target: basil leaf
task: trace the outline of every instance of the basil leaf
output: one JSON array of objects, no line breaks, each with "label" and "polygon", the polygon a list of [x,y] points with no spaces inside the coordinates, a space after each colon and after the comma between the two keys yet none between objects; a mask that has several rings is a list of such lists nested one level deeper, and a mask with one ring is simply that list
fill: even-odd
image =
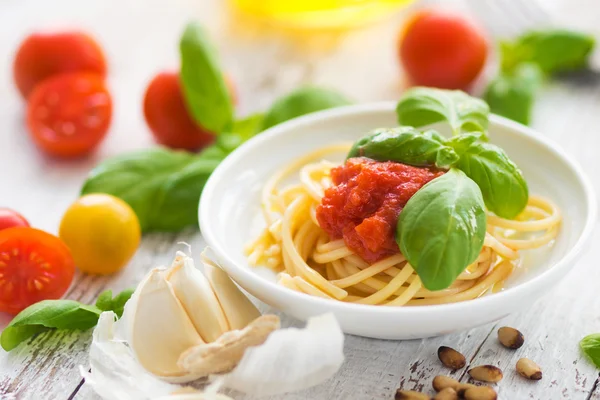
[{"label": "basil leaf", "polygon": [[2,332],[0,339],[0,344],[4,350],[9,351],[18,346],[19,344],[35,334],[54,328],[58,329],[85,330],[95,326],[102,311],[98,307],[92,306],[84,305],[72,300],[45,300],[34,304],[19,313]]},{"label": "basil leaf", "polygon": [[230,129],[232,125],[234,115],[232,102],[221,70],[218,63],[215,49],[203,27],[198,23],[189,23],[186,27],[180,41],[181,65],[180,74],[183,92],[187,107],[194,120],[201,126],[217,135]]},{"label": "basil leaf", "polygon": [[594,38],[590,35],[562,29],[560,30],[536,31],[527,33],[519,38],[513,43],[505,42],[501,44],[501,55],[502,63],[500,68],[504,71],[511,71],[523,62],[531,62],[537,64],[543,72],[550,74],[564,71],[581,69],[587,66],[589,56],[595,44]]},{"label": "basil leaf", "polygon": [[[453,146],[461,158],[456,166],[460,169],[478,185],[481,190],[486,207],[500,217],[511,219],[515,217],[526,207],[528,200],[528,187],[521,171],[518,167],[506,154],[501,148],[492,144],[475,141],[467,147],[461,146]],[[455,141],[450,140],[449,144],[454,145]]]},{"label": "basil leaf", "polygon": [[486,229],[486,216],[481,191],[477,185],[460,170],[452,168],[448,172],[426,184],[412,196],[400,214],[397,226],[397,235],[396,239],[402,253],[417,273],[425,287],[430,290],[439,290],[449,287],[464,270],[469,265],[477,259],[483,246]]},{"label": "basil leaf", "polygon": [[435,166],[439,168],[448,168],[458,161],[458,156],[452,147],[445,145],[445,140],[437,131],[430,130],[422,133],[411,127],[400,127],[391,129],[378,129],[357,141],[348,154],[348,158],[361,156],[380,161],[394,161],[415,166]]},{"label": "basil leaf", "polygon": [[583,338],[580,342],[580,347],[583,352],[596,367],[600,369],[600,333],[594,333],[596,334],[591,334]]},{"label": "basil leaf", "polygon": [[[133,209],[138,217],[143,232],[153,231],[164,225],[159,219],[171,217],[167,215],[161,215],[160,211],[181,213],[181,209],[190,210],[191,204],[181,204],[179,210],[164,210],[160,202],[164,201],[165,191],[165,186],[174,186],[172,175],[179,173],[195,162],[197,155],[179,151],[173,151],[163,148],[142,150],[108,159],[92,170],[81,191],[82,195],[90,193],[107,193],[120,198],[129,204]],[[196,212],[189,214],[189,218],[183,226],[173,227],[179,229],[197,222]],[[201,192],[197,191],[195,195],[195,205]],[[197,190],[197,186],[192,189]]]},{"label": "basil leaf", "polygon": [[102,311],[114,311],[116,315],[120,318],[122,315],[124,307],[126,303],[134,292],[134,289],[126,289],[113,298],[112,295],[112,290],[107,290],[101,293],[96,301],[95,306]]},{"label": "basil leaf", "polygon": [[486,132],[488,127],[489,107],[484,101],[470,96],[462,91],[440,89],[424,87],[415,87],[404,92],[397,106],[397,114],[400,125],[420,127],[443,121],[448,122],[454,134],[465,132],[477,131]]},{"label": "basil leaf", "polygon": [[322,110],[336,107],[351,104],[350,100],[338,92],[330,89],[309,86],[295,90],[288,94],[276,100],[265,115],[261,130],[265,130],[271,127],[286,121],[303,115]]},{"label": "basil leaf", "polygon": [[485,92],[484,97],[492,112],[514,120],[527,125],[530,123],[531,113],[536,93],[543,80],[543,74],[540,68],[536,64],[530,63],[524,63],[519,65],[510,73],[503,73],[490,82]]},{"label": "basil leaf", "polygon": [[113,305],[112,296],[112,290],[104,290],[98,297],[95,303],[95,306],[102,311],[108,311],[112,310],[112,303]]},{"label": "basil leaf", "polygon": [[236,134],[244,141],[254,136],[260,132],[262,127],[265,116],[263,113],[256,113],[235,121],[233,125],[232,132]]}]

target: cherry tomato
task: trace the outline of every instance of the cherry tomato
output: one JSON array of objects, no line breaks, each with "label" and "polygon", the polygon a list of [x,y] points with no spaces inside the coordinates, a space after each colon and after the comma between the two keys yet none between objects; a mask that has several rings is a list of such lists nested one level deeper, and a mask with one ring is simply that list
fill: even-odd
[{"label": "cherry tomato", "polygon": [[67,72],[88,71],[105,77],[107,69],[105,57],[101,48],[93,38],[83,32],[63,32],[59,33],[36,33],[29,36],[24,40],[17,51],[13,67],[13,71],[15,83],[23,97],[27,98],[37,84],[51,76]]},{"label": "cherry tomato", "polygon": [[[162,72],[152,79],[145,93],[143,109],[146,121],[156,141],[161,144],[170,148],[194,151],[202,149],[212,143],[216,139],[214,134],[195,123],[189,113],[186,107],[178,74],[171,72]],[[231,80],[226,75],[225,80],[234,103],[236,99],[234,86]]]},{"label": "cherry tomato", "polygon": [[66,158],[82,156],[91,152],[103,139],[108,131],[112,114],[112,102],[110,94],[104,83],[102,76],[88,73],[71,73],[52,77],[39,84],[30,96],[28,101],[27,120],[30,133],[38,147],[50,155]]},{"label": "cherry tomato", "polygon": [[29,225],[28,221],[20,214],[13,210],[8,208],[4,208],[0,207],[0,231],[8,228],[21,226],[28,227]]},{"label": "cherry tomato", "polygon": [[58,299],[67,291],[74,277],[75,265],[69,249],[59,238],[43,231],[28,227],[14,227],[0,231],[0,311],[16,314],[30,305],[45,299]]},{"label": "cherry tomato", "polygon": [[482,33],[466,19],[456,15],[438,11],[421,11],[413,16],[406,26],[400,38],[399,55],[403,66],[412,84],[449,89],[458,89],[467,90],[474,81],[482,69],[485,63],[488,49],[487,43]]},{"label": "cherry tomato", "polygon": [[59,236],[71,250],[77,266],[83,272],[95,274],[109,274],[117,271],[124,267],[134,254],[140,242],[141,231],[138,218],[130,206],[119,198],[106,194],[90,194],[82,197],[69,207],[62,219],[59,230]]}]

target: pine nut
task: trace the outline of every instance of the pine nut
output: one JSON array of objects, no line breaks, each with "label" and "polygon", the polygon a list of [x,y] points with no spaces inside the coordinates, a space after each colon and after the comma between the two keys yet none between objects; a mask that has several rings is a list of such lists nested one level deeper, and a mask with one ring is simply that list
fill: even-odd
[{"label": "pine nut", "polygon": [[501,327],[498,331],[498,338],[500,342],[504,347],[512,349],[517,349],[521,347],[524,343],[524,337],[522,333],[518,330],[514,328],[510,327]]},{"label": "pine nut", "polygon": [[438,357],[445,366],[454,370],[462,368],[466,365],[466,360],[464,356],[459,352],[449,347],[445,346],[441,346],[438,350]]},{"label": "pine nut", "polygon": [[453,389],[449,387],[448,387],[439,392],[434,396],[433,400],[458,400],[458,396],[457,392]]},{"label": "pine nut", "polygon": [[486,386],[478,386],[469,389],[465,392],[464,397],[465,400],[496,400],[497,396],[496,392],[491,388]]},{"label": "pine nut", "polygon": [[412,391],[407,391],[398,389],[395,395],[395,400],[430,400],[429,396],[420,392]]},{"label": "pine nut", "polygon": [[497,367],[492,365],[484,365],[478,366],[473,368],[468,371],[468,374],[474,379],[479,381],[488,382],[493,382],[491,383],[499,382],[503,378],[503,374],[501,370]]},{"label": "pine nut", "polygon": [[524,377],[530,380],[542,380],[542,372],[540,367],[536,363],[529,359],[525,358],[522,358],[517,361],[516,365],[516,369],[519,374]]}]

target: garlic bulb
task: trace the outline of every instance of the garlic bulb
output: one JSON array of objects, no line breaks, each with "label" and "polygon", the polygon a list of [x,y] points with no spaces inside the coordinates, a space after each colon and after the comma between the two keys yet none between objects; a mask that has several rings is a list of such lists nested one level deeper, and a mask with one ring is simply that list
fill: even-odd
[{"label": "garlic bulb", "polygon": [[[258,310],[219,267],[211,263],[211,277],[217,277],[215,281],[221,297],[227,306],[223,308],[207,277],[194,267],[193,259],[179,252],[170,268],[155,268],[143,279],[126,305],[122,319],[116,323],[123,340],[128,343],[140,364],[148,371],[170,382],[187,382],[211,374],[229,371],[237,365],[247,347],[262,343],[271,332],[279,328],[279,319],[275,316],[261,316]],[[230,319],[235,327],[255,319],[257,320],[241,330],[230,330]]]},{"label": "garlic bulb", "polygon": [[[222,269],[203,255],[206,277],[194,267],[192,259],[182,253],[178,253],[170,268],[155,268],[142,280],[126,305],[122,318],[116,322],[114,312],[103,312],[94,333],[90,351],[91,374],[81,366],[80,370],[87,383],[105,400],[143,400],[159,398],[163,400],[230,400],[227,396],[217,393],[222,386],[257,395],[279,394],[314,386],[335,374],[343,362],[343,334],[332,313],[308,319],[306,328],[279,329],[279,318],[274,315],[262,315]],[[171,384],[191,381],[209,375],[212,381],[203,392]]]}]

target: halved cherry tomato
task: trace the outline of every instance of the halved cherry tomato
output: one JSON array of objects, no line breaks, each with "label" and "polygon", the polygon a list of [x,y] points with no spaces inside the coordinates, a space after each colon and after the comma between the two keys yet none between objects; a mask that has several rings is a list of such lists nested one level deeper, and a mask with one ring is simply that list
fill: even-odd
[{"label": "halved cherry tomato", "polygon": [[465,18],[457,15],[440,11],[427,10],[419,12],[412,17],[406,25],[400,38],[399,49],[399,55],[403,66],[412,84],[449,89],[458,89],[467,90],[474,81],[484,66],[486,59],[488,47],[483,34]]},{"label": "halved cherry tomato", "polygon": [[58,299],[67,291],[74,277],[75,266],[73,258],[67,246],[57,237],[43,231],[28,227],[14,227],[0,231],[0,311],[16,314],[30,305],[45,299]]},{"label": "halved cherry tomato", "polygon": [[0,207],[0,230],[2,230],[13,227],[21,226],[28,227],[29,223],[22,215],[11,209],[7,208]]},{"label": "halved cherry tomato", "polygon": [[112,99],[101,75],[87,73],[71,73],[52,77],[42,82],[29,97],[27,115],[27,121],[30,132],[35,142],[42,150],[51,155],[68,158],[81,156],[90,153],[104,138],[109,128],[112,114]]},{"label": "halved cherry tomato", "polygon": [[[172,148],[193,151],[199,150],[211,144],[215,139],[215,135],[197,124],[188,113],[182,91],[179,75],[173,72],[162,72],[152,79],[148,86],[144,98],[144,113],[146,121],[157,143]],[[225,81],[233,102],[236,103],[236,95],[233,83],[229,77],[225,75]]]},{"label": "halved cherry tomato", "polygon": [[107,68],[104,54],[97,42],[87,34],[80,32],[62,32],[60,33],[36,33],[27,37],[20,46],[16,54],[13,67],[13,72],[16,85],[24,98],[28,97],[35,87],[42,81],[54,75],[69,72],[88,71],[105,77]]}]

